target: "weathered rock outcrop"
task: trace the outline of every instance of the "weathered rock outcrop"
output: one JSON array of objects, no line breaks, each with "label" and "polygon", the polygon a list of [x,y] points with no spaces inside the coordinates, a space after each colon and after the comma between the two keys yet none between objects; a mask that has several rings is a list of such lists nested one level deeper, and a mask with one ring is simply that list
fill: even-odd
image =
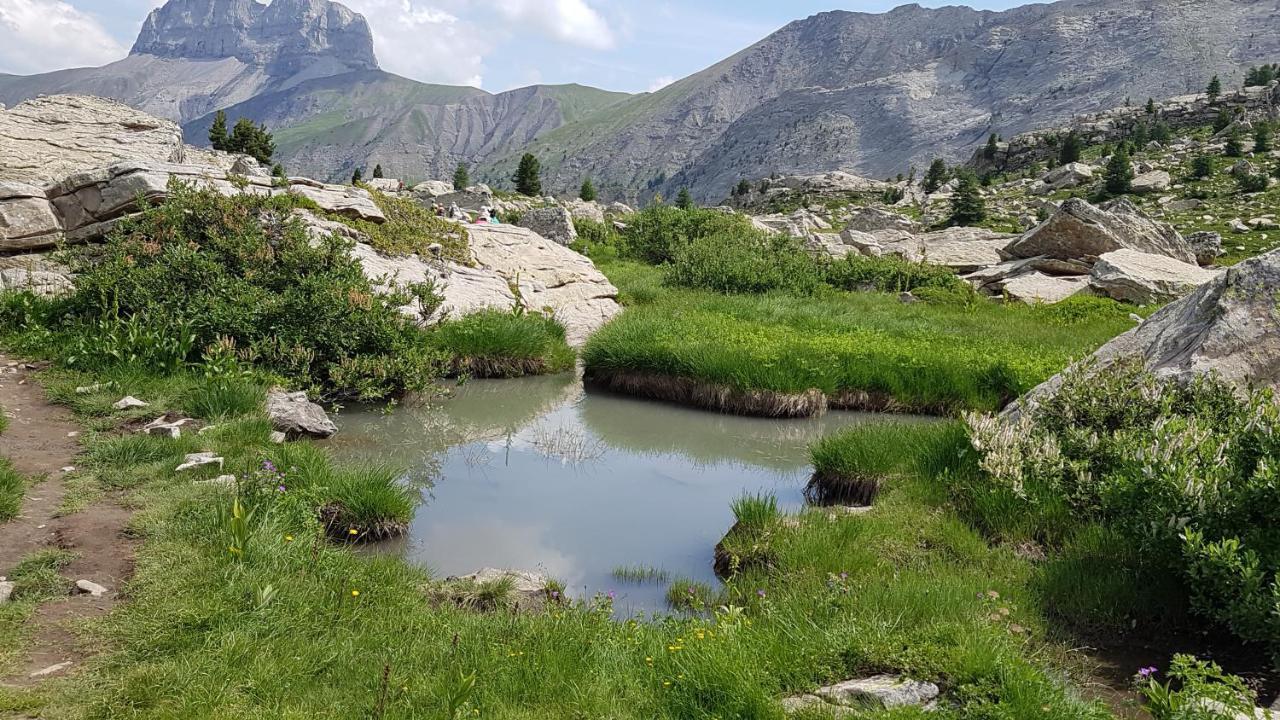
[{"label": "weathered rock outcrop", "polygon": [[788,713],[811,712],[838,717],[858,714],[862,711],[881,710],[915,706],[930,709],[940,693],[939,687],[935,683],[912,680],[892,675],[879,675],[866,678],[847,681],[820,688],[813,693],[789,698],[783,701],[783,709]]},{"label": "weathered rock outcrop", "polygon": [[1093,268],[1090,282],[1095,291],[1117,300],[1139,304],[1147,304],[1177,299],[1217,276],[1218,272],[1167,257],[1125,249],[1103,254]]},{"label": "weathered rock outcrop", "polygon": [[[1165,307],[1137,327],[1106,344],[1084,362],[1089,372],[1103,372],[1116,363],[1132,358],[1140,360],[1158,376],[1184,382],[1209,372],[1237,386],[1280,387],[1280,310],[1275,299],[1280,291],[1280,250],[1245,261],[1227,270],[1189,295]],[[1062,381],[1059,375],[1032,391],[1022,402],[1034,404],[1038,398],[1057,390]]]},{"label": "weathered rock outcrop", "polygon": [[1093,168],[1087,164],[1076,162],[1065,164],[1046,173],[1038,184],[1034,185],[1030,190],[1031,194],[1044,195],[1060,190],[1074,188],[1091,182],[1094,177]]},{"label": "weathered rock outcrop", "polygon": [[548,309],[564,325],[569,343],[574,346],[583,344],[589,335],[622,311],[616,299],[619,292],[588,258],[524,228],[507,225],[467,225],[471,254],[478,266],[495,271],[518,288],[520,300],[526,307],[536,310]]},{"label": "weathered rock outcrop", "polygon": [[1126,249],[1166,256],[1189,263],[1196,262],[1196,254],[1172,226],[1152,220],[1143,214],[1127,200],[1121,199],[1096,207],[1081,199],[1072,198],[1065,201],[1049,219],[1009,244],[1005,250],[1011,257],[1024,258],[1044,256],[1066,260],[1095,258],[1112,251]]},{"label": "weathered rock outcrop", "polygon": [[16,181],[32,185],[43,185],[80,171],[124,161],[144,163],[152,162],[181,163],[185,161],[185,148],[181,131],[175,123],[154,117],[117,102],[96,97],[59,95],[29,100],[7,110],[0,109],[0,181]]}]

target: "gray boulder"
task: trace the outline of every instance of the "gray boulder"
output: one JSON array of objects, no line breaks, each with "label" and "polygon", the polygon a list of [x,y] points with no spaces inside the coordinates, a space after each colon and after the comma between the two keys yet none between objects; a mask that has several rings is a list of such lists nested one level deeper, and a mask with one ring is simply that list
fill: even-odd
[{"label": "gray boulder", "polygon": [[[1212,372],[1225,381],[1240,387],[1280,387],[1280,314],[1275,299],[1280,290],[1280,251],[1273,251],[1229,268],[1187,296],[1163,308],[1137,327],[1107,343],[1086,361],[1087,372],[1104,372],[1116,363],[1136,358],[1159,377],[1184,382]],[[1039,399],[1057,391],[1063,381],[1059,375],[1038,387],[1020,402],[1024,406],[1034,406]]]},{"label": "gray boulder", "polygon": [[1126,249],[1167,256],[1187,263],[1195,263],[1196,255],[1181,235],[1170,225],[1151,220],[1124,198],[1098,208],[1081,199],[1072,198],[1065,201],[1050,218],[1009,244],[1005,250],[1013,258],[1044,256],[1067,260],[1090,260],[1112,251]]},{"label": "gray boulder", "polygon": [[939,687],[935,683],[912,680],[892,675],[877,675],[871,677],[847,681],[820,688],[813,693],[784,699],[782,705],[786,713],[812,712],[837,717],[842,717],[860,714],[854,711],[880,711],[913,706],[931,709],[940,693]]},{"label": "gray boulder", "polygon": [[522,214],[518,225],[562,245],[568,245],[577,239],[577,233],[573,223],[573,218],[568,209],[559,206],[532,209]]},{"label": "gray boulder", "polygon": [[428,180],[414,186],[412,189],[413,194],[417,196],[429,199],[449,194],[454,192],[454,186],[450,183],[437,180]]},{"label": "gray boulder", "polygon": [[1137,194],[1146,194],[1158,192],[1163,192],[1169,189],[1172,183],[1172,178],[1169,173],[1161,170],[1155,170],[1137,176],[1133,180],[1131,186],[1132,191]]},{"label": "gray boulder", "polygon": [[1195,253],[1197,263],[1202,266],[1212,265],[1216,259],[1224,254],[1222,237],[1219,233],[1210,231],[1201,231],[1187,236],[1186,241]]},{"label": "gray boulder", "polygon": [[856,207],[851,209],[849,218],[846,224],[846,229],[858,232],[870,233],[882,230],[899,230],[911,233],[919,232],[921,228],[918,222],[900,214],[871,207]]},{"label": "gray boulder", "polygon": [[275,430],[286,433],[287,437],[294,438],[305,436],[320,438],[329,438],[337,432],[337,428],[322,407],[309,401],[305,392],[286,392],[279,389],[274,389],[267,394],[266,405],[267,413]]},{"label": "gray boulder", "polygon": [[1012,300],[1032,304],[1050,304],[1060,302],[1084,291],[1088,288],[1089,282],[1087,278],[1079,277],[1057,277],[1037,271],[1033,271],[1016,276],[999,284],[1000,289]]},{"label": "gray boulder", "polygon": [[405,187],[403,181],[397,179],[385,178],[374,178],[364,182],[368,187],[374,190],[384,193],[397,193],[402,191]]},{"label": "gray boulder", "polygon": [[1038,195],[1046,195],[1059,190],[1074,188],[1091,182],[1094,178],[1093,168],[1085,163],[1073,162],[1052,169],[1043,176],[1040,183],[1032,187],[1031,192]]},{"label": "gray boulder", "polygon": [[1117,300],[1139,304],[1147,304],[1172,300],[1182,296],[1217,277],[1217,272],[1167,257],[1123,249],[1104,254],[1094,266],[1090,281],[1092,288],[1100,294]]}]

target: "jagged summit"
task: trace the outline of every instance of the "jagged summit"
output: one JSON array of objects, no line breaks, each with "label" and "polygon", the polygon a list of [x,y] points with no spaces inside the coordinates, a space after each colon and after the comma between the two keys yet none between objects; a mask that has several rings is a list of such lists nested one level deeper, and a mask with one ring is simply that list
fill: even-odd
[{"label": "jagged summit", "polygon": [[159,57],[204,60],[233,58],[250,65],[264,67],[270,75],[293,75],[318,62],[335,65],[347,70],[378,70],[371,31],[364,17],[340,4],[326,0],[275,0],[268,5],[252,0],[171,0],[149,14],[131,52]]}]

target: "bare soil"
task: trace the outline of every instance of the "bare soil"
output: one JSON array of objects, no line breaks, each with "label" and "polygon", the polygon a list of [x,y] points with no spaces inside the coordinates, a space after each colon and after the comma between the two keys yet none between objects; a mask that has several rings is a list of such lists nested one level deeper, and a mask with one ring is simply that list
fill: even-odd
[{"label": "bare soil", "polygon": [[[0,454],[12,460],[16,470],[30,481],[19,516],[0,526],[0,576],[7,576],[25,556],[46,548],[62,548],[76,553],[78,557],[61,571],[71,592],[75,582],[84,578],[108,589],[106,596],[94,598],[87,594],[75,594],[43,604],[30,619],[32,634],[23,662],[10,677],[0,677],[0,683],[24,686],[73,671],[91,652],[73,627],[80,620],[104,615],[117,603],[123,582],[133,573],[134,542],[126,532],[131,513],[109,496],[74,514],[59,516],[59,509],[66,493],[65,477],[75,469],[81,448],[79,442],[80,429],[70,411],[49,402],[35,378],[35,367],[0,355],[0,404],[9,419],[7,430],[0,434]],[[68,662],[62,670],[33,678],[31,674]]]}]

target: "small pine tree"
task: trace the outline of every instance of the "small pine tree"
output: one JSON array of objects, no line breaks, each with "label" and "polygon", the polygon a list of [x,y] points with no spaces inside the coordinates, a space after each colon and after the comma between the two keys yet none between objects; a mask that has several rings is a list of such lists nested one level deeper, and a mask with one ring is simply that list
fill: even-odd
[{"label": "small pine tree", "polygon": [[270,165],[275,151],[275,144],[272,136],[265,126],[256,124],[247,118],[242,117],[236,123],[229,138],[226,148],[229,152],[240,153],[252,156],[260,163],[264,165]]},{"label": "small pine tree", "polygon": [[382,179],[384,176],[383,169],[380,164],[376,164],[373,173],[373,178],[378,179]]},{"label": "small pine tree", "polygon": [[1234,120],[1232,113],[1226,108],[1222,108],[1215,117],[1213,127],[1215,133],[1220,132],[1230,126]]},{"label": "small pine tree", "polygon": [[272,175],[279,179],[287,179],[287,175],[285,169],[282,164],[276,163],[272,168]]},{"label": "small pine tree", "polygon": [[1146,104],[1145,112],[1149,115],[1154,116],[1157,111],[1155,103],[1153,98],[1149,98]]},{"label": "small pine tree", "polygon": [[1060,147],[1059,156],[1059,164],[1064,165],[1070,163],[1079,162],[1083,149],[1083,142],[1078,132],[1072,130],[1063,139]]},{"label": "small pine tree", "polygon": [[998,152],[999,136],[995,133],[990,133],[984,152],[985,159],[989,160],[993,160]]},{"label": "small pine tree", "polygon": [[966,170],[958,175],[959,182],[951,201],[950,224],[955,225],[972,225],[982,221],[986,216],[985,200],[983,199],[978,180],[971,171]]},{"label": "small pine tree", "polygon": [[592,202],[597,199],[597,192],[590,177],[587,177],[582,183],[579,196],[582,201]]},{"label": "small pine tree", "polygon": [[455,191],[461,191],[470,186],[469,171],[465,163],[460,162],[456,168],[453,177],[453,187]]},{"label": "small pine tree", "polygon": [[695,206],[694,202],[688,188],[682,187],[677,195],[676,206],[683,210],[692,210]]},{"label": "small pine tree", "polygon": [[1151,139],[1163,146],[1167,146],[1173,143],[1173,134],[1169,125],[1162,121],[1158,121],[1152,128],[1151,135]]},{"label": "small pine tree", "polygon": [[926,193],[935,193],[948,179],[948,170],[945,161],[940,158],[933,160],[925,176],[923,183],[923,188]]},{"label": "small pine tree", "polygon": [[1218,75],[1214,75],[1206,89],[1206,93],[1210,101],[1214,101],[1218,100],[1222,92],[1222,84]]},{"label": "small pine tree", "polygon": [[1192,176],[1199,179],[1205,179],[1211,177],[1214,172],[1214,164],[1212,158],[1206,155],[1200,155],[1194,158],[1192,165]]},{"label": "small pine tree", "polygon": [[361,168],[357,167],[354,171],[352,177],[351,184],[356,185],[360,184],[363,180],[363,172]]},{"label": "small pine tree", "polygon": [[1148,125],[1144,122],[1140,122],[1135,125],[1131,133],[1130,140],[1135,147],[1140,149],[1144,148],[1150,140],[1150,133]]},{"label": "small pine tree", "polygon": [[739,182],[735,189],[735,195],[740,196],[748,195],[751,191],[751,184],[747,179],[743,178]]},{"label": "small pine tree", "polygon": [[1255,143],[1253,151],[1256,153],[1265,153],[1270,152],[1273,148],[1273,143],[1274,127],[1268,122],[1260,120],[1255,129],[1254,141]]},{"label": "small pine tree", "polygon": [[1104,187],[1107,194],[1111,196],[1118,196],[1131,192],[1134,173],[1127,147],[1121,146],[1111,157],[1104,175]]},{"label": "small pine tree", "polygon": [[542,188],[540,176],[540,163],[534,155],[526,152],[521,159],[513,179],[515,183],[517,192],[528,197],[535,197],[542,195]]},{"label": "small pine tree", "polygon": [[211,146],[214,150],[227,151],[229,139],[227,124],[227,117],[224,111],[220,110],[216,113],[213,123],[210,128],[208,136]]},{"label": "small pine tree", "polygon": [[1237,127],[1229,135],[1225,146],[1224,153],[1227,157],[1244,157],[1243,137],[1240,131]]}]

